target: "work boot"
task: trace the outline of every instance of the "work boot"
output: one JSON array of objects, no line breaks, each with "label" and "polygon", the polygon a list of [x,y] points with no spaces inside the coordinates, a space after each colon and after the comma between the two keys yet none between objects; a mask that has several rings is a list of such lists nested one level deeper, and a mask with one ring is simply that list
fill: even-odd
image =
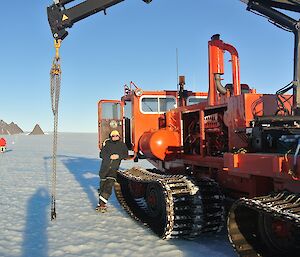
[{"label": "work boot", "polygon": [[100,202],[102,203],[98,204],[95,210],[98,212],[105,213],[107,210],[107,206],[104,202]]}]

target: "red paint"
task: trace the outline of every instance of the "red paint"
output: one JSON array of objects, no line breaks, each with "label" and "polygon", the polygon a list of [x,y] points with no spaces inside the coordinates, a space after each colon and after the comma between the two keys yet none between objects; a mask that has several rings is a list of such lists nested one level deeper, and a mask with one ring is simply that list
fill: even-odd
[{"label": "red paint", "polygon": [[0,138],[0,147],[5,147],[6,145],[6,140],[4,138]]}]

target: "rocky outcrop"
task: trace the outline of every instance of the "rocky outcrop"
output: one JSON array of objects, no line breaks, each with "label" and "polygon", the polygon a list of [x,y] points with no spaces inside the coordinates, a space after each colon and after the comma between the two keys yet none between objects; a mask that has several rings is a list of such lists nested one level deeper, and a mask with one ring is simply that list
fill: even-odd
[{"label": "rocky outcrop", "polygon": [[17,134],[24,133],[24,132],[16,123],[12,122],[9,124],[9,125],[11,133],[12,134]]},{"label": "rocky outcrop", "polygon": [[11,134],[9,132],[9,128],[7,123],[2,120],[0,120],[0,134],[5,135]]},{"label": "rocky outcrop", "polygon": [[4,135],[12,135],[17,134],[24,133],[23,131],[16,123],[12,122],[9,124],[8,125],[5,121],[1,120],[0,121],[0,136],[1,134]]},{"label": "rocky outcrop", "polygon": [[37,123],[34,128],[30,134],[28,135],[44,135],[44,132],[43,131]]}]

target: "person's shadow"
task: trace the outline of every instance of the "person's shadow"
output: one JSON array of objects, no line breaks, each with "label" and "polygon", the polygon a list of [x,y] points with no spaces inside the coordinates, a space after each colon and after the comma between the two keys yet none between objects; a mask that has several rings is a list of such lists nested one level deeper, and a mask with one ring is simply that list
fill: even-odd
[{"label": "person's shadow", "polygon": [[[61,161],[67,168],[72,175],[73,175],[80,186],[87,195],[91,205],[91,207],[93,210],[98,203],[98,192],[100,179],[99,176],[99,172],[101,163],[101,159],[72,156],[64,155],[58,155],[57,158],[59,158]],[[111,197],[108,202],[114,206],[119,209],[120,205],[114,194],[114,189]],[[47,173],[50,172],[48,167],[47,162],[52,160],[52,157],[44,157],[45,163],[44,163]]]},{"label": "person's shadow", "polygon": [[1,154],[3,154],[14,151],[10,149],[6,149],[4,152],[0,153]]},{"label": "person's shadow", "polygon": [[[91,204],[91,207],[93,210],[98,203],[98,192],[100,179],[99,176],[99,172],[102,159],[87,158],[85,157],[77,157],[73,156],[59,155],[58,158],[60,158],[62,162],[73,175],[85,193],[86,193]],[[117,209],[121,210],[125,212],[126,211],[119,207],[121,206],[115,196],[114,190],[113,188],[112,194],[108,202]],[[122,167],[119,168],[122,169]]]},{"label": "person's shadow", "polygon": [[101,163],[101,159],[96,159],[83,157],[79,157],[60,155],[57,157],[60,158],[62,162],[73,175],[83,190],[87,195],[93,209],[97,204],[99,200],[96,193],[99,187],[99,168]]},{"label": "person's shadow", "polygon": [[47,189],[42,187],[37,189],[37,190],[28,201],[27,208],[26,222],[26,226],[23,234],[22,253],[22,257],[34,257],[32,256],[47,257],[48,255],[48,238],[47,234],[48,220],[48,206],[50,203],[50,197]]}]

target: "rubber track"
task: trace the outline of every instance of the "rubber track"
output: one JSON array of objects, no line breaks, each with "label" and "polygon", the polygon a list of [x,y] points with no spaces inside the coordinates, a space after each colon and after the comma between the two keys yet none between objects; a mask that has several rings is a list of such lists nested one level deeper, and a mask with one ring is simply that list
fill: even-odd
[{"label": "rubber track", "polygon": [[[269,215],[269,216],[291,224],[297,231],[300,231],[300,195],[287,192],[282,192],[278,193],[274,193],[266,196],[251,198],[253,199],[242,198],[235,202],[231,208],[228,217],[228,226],[229,238],[233,246],[239,255],[240,256],[250,257],[263,256],[282,256],[281,254],[276,255],[269,249],[261,242],[257,228],[255,226],[255,219],[260,215]],[[283,256],[291,256],[300,256],[299,252],[300,240],[299,235],[295,239],[298,243],[294,246],[299,250]]]},{"label": "rubber track", "polygon": [[[118,172],[118,183],[115,184],[115,193],[118,200],[131,217],[149,227],[159,236],[164,239],[184,237],[185,238],[194,238],[205,232],[216,232],[221,230],[224,224],[224,219],[225,213],[223,203],[224,197],[219,188],[218,184],[212,180],[208,179],[203,179],[196,184],[188,177],[181,175],[166,175],[154,173],[144,169],[138,168],[132,168],[132,169]],[[151,216],[146,201],[145,196],[140,198],[133,198],[128,187],[130,181],[142,183],[146,186],[152,183],[156,184],[159,188],[163,197],[163,207],[160,211],[159,218]]]}]

